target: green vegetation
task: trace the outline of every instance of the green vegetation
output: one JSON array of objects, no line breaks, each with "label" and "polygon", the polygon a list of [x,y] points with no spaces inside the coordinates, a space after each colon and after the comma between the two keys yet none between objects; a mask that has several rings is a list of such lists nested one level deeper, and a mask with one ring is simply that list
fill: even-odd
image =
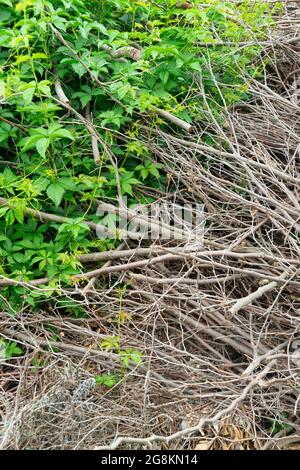
[{"label": "green vegetation", "polygon": [[6,341],[0,338],[0,358],[6,360],[17,356],[21,356],[23,354],[23,350],[18,346],[16,342],[12,342]]},{"label": "green vegetation", "polygon": [[[150,150],[138,139],[142,125],[169,127],[173,125],[162,119],[159,109],[167,111],[188,123],[194,123],[205,128],[207,117],[199,85],[203,84],[208,105],[216,118],[221,121],[224,107],[247,97],[247,88],[242,77],[245,72],[253,76],[261,73],[261,63],[255,60],[261,48],[255,42],[263,39],[272,17],[271,7],[263,2],[241,1],[238,6],[224,1],[196,1],[191,4],[175,0],[140,1],[118,0],[90,1],[0,0],[0,235],[0,274],[4,288],[1,302],[11,314],[15,314],[21,304],[35,306],[42,297],[49,298],[57,289],[57,282],[68,284],[75,282],[72,276],[84,270],[77,258],[78,254],[109,249],[115,245],[115,240],[98,240],[86,221],[96,221],[97,200],[116,201],[119,193],[128,197],[129,204],[149,202],[140,190],[142,186],[164,189],[166,180],[161,164],[153,159]],[[23,285],[6,286],[7,279],[26,282],[45,277],[49,290],[29,292]],[[66,218],[59,222],[28,213],[33,209]],[[99,150],[92,151],[92,136],[86,123],[92,121]],[[248,48],[237,43],[245,41],[250,42]],[[207,133],[203,133],[203,141],[211,138]],[[233,49],[229,43],[238,45]]]},{"label": "green vegetation", "polygon": [[[0,306],[1,310],[0,363],[5,414],[3,448],[94,448],[122,436],[157,436],[162,449],[187,447],[195,422],[200,424],[189,445],[206,446],[209,438],[217,447],[236,448],[262,448],[266,439],[288,437],[295,421],[294,386],[298,371],[298,329],[297,230],[299,184],[295,159],[298,143],[295,81],[299,54],[293,28],[298,14],[281,2],[245,0],[0,0]],[[176,198],[181,202],[204,203],[206,220],[204,250],[199,241],[183,254],[181,240],[158,247],[144,243],[129,242],[127,254],[102,252],[125,249],[122,231],[114,229],[117,213],[98,214],[99,201],[114,208],[123,200],[130,207]],[[286,13],[274,40],[270,31],[282,10]],[[99,238],[97,230],[99,222],[111,237]],[[105,275],[95,271],[105,263]]]}]

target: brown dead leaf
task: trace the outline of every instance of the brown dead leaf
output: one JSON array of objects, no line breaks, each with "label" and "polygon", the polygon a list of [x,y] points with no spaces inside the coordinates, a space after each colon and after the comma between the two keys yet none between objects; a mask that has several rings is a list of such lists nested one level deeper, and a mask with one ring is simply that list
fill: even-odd
[{"label": "brown dead leaf", "polygon": [[194,450],[200,450],[198,451],[205,450],[209,450],[211,443],[211,441],[205,440],[201,440],[196,446]]}]

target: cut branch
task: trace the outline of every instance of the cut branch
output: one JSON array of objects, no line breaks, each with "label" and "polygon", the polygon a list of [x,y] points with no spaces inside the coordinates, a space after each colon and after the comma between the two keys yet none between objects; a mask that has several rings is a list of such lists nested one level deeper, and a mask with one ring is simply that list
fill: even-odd
[{"label": "cut branch", "polygon": [[157,108],[156,110],[158,115],[164,119],[181,128],[187,132],[189,133],[192,131],[193,127],[192,125],[168,112],[164,110]]}]

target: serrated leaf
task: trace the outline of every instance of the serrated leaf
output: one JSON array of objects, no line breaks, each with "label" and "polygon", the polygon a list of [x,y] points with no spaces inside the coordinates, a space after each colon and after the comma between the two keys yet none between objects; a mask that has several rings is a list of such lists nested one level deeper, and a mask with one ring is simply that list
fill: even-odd
[{"label": "serrated leaf", "polygon": [[42,92],[44,94],[48,96],[52,95],[51,94],[50,83],[48,80],[44,80],[40,82],[39,82],[37,86],[38,90]]},{"label": "serrated leaf", "polygon": [[165,85],[168,81],[169,77],[169,71],[167,70],[163,70],[165,71],[162,71],[159,75],[160,78]]},{"label": "serrated leaf", "polygon": [[[4,216],[9,209],[8,207],[0,207],[0,217]],[[6,237],[3,239],[6,240]]]},{"label": "serrated leaf", "polygon": [[84,66],[79,63],[73,63],[72,65],[72,69],[77,73],[80,78],[87,72]]},{"label": "serrated leaf", "polygon": [[80,100],[82,107],[84,107],[91,101],[92,97],[90,95],[86,94],[82,94],[79,99],[80,99]]},{"label": "serrated leaf", "polygon": [[10,41],[12,40],[13,36],[12,32],[8,30],[0,30],[0,47],[10,47]]},{"label": "serrated leaf", "polygon": [[24,255],[21,253],[15,253],[13,256],[13,257],[17,263],[22,263],[24,260]]},{"label": "serrated leaf", "polygon": [[45,158],[46,153],[47,149],[48,148],[50,144],[50,140],[46,138],[39,138],[39,139],[36,143],[36,148],[41,157]]},{"label": "serrated leaf", "polygon": [[73,191],[76,190],[76,183],[71,179],[73,178],[67,177],[61,177],[63,178],[59,178],[59,182],[63,188],[67,189],[65,190],[69,190]]},{"label": "serrated leaf", "polygon": [[140,173],[143,179],[143,180],[147,178],[149,172],[148,171],[146,168],[144,168],[140,170]]},{"label": "serrated leaf", "polygon": [[34,249],[36,248],[35,244],[30,240],[26,239],[24,240],[22,240],[18,242],[18,246],[19,245],[25,248]]},{"label": "serrated leaf", "polygon": [[41,177],[36,180],[34,180],[34,186],[37,191],[44,191],[50,183],[50,180],[46,178]]},{"label": "serrated leaf", "polygon": [[31,148],[35,146],[37,141],[41,138],[39,135],[31,135],[33,136],[26,137],[20,140],[18,144],[16,145],[21,146],[22,146],[22,151],[26,151]]},{"label": "serrated leaf", "polygon": [[12,209],[8,210],[8,211],[5,216],[5,220],[7,224],[8,225],[12,225],[14,223],[15,219],[15,217]]},{"label": "serrated leaf", "polygon": [[106,28],[103,24],[98,23],[94,25],[96,26],[94,27],[98,27],[97,28],[102,34],[107,35],[108,35],[108,32]]},{"label": "serrated leaf", "polygon": [[95,378],[96,384],[103,385],[108,386],[106,387],[112,388],[117,382],[117,376],[113,374],[103,374],[101,375],[96,375]]},{"label": "serrated leaf", "polygon": [[49,57],[44,53],[34,53],[32,56],[33,59],[46,59]]},{"label": "serrated leaf", "polygon": [[47,194],[50,199],[52,200],[56,207],[58,207],[60,204],[62,200],[65,190],[62,185],[57,182],[54,182],[49,185],[46,191]]},{"label": "serrated leaf", "polygon": [[31,56],[29,55],[20,55],[22,56],[17,56],[15,63],[17,65],[25,62],[31,59]]},{"label": "serrated leaf", "polygon": [[159,179],[160,175],[158,169],[155,167],[151,167],[150,169],[149,167],[149,172],[158,179]]},{"label": "serrated leaf", "polygon": [[63,138],[63,137],[67,138],[71,140],[74,140],[74,136],[71,133],[71,132],[66,129],[62,128],[54,132],[51,136],[52,138],[52,136],[56,138],[58,137]]},{"label": "serrated leaf", "polygon": [[31,87],[23,91],[22,97],[23,96],[24,103],[27,105],[31,103],[34,95],[35,89],[35,87]]},{"label": "serrated leaf", "polygon": [[200,71],[202,70],[201,64],[198,62],[192,62],[190,65],[190,66],[193,70]]},{"label": "serrated leaf", "polygon": [[13,209],[14,215],[16,219],[19,223],[23,224],[24,220],[24,212],[22,207],[14,207]]}]

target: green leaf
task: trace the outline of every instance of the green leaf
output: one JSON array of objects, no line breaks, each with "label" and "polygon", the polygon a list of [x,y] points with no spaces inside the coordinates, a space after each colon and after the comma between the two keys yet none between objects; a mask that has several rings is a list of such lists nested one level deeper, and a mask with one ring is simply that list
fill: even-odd
[{"label": "green leaf", "polygon": [[10,0],[0,0],[0,4],[4,4],[12,8],[13,6],[12,1]]},{"label": "green leaf", "polygon": [[31,148],[36,146],[36,142],[41,138],[41,136],[37,134],[26,137],[22,139],[21,139],[17,145],[20,146],[22,146],[22,150],[23,152],[28,150]]},{"label": "green leaf", "polygon": [[202,68],[200,63],[198,62],[192,62],[190,65],[190,66],[193,70],[200,71],[201,73]]},{"label": "green leaf", "polygon": [[43,80],[37,84],[37,89],[47,96],[51,96],[50,82],[47,80]]},{"label": "green leaf", "polygon": [[47,270],[47,273],[50,279],[51,279],[59,273],[59,271],[56,265],[51,265],[53,266],[49,266]]},{"label": "green leaf", "polygon": [[112,374],[103,374],[101,375],[96,375],[95,378],[96,384],[100,385],[104,385],[110,388],[111,388],[117,383],[118,379],[118,378],[116,375]]},{"label": "green leaf", "polygon": [[55,183],[50,184],[47,189],[46,192],[48,196],[54,203],[57,208],[60,204],[62,200],[65,190],[63,186],[59,183],[57,182],[53,182]]},{"label": "green leaf", "polygon": [[24,220],[24,212],[23,207],[14,207],[13,209],[14,215],[16,219],[19,223],[23,224]]},{"label": "green leaf", "polygon": [[121,178],[120,185],[121,183],[121,189],[123,194],[128,194],[132,195],[132,185],[140,184],[140,180],[139,182],[136,178],[132,177],[133,173],[134,172],[127,172],[127,174]]},{"label": "green leaf", "polygon": [[17,56],[15,63],[17,65],[18,65],[25,62],[30,60],[31,58],[31,56],[27,54],[25,55],[23,55]]},{"label": "green leaf", "polygon": [[17,262],[18,263],[22,263],[24,260],[24,255],[21,253],[15,253],[13,256],[13,257]]},{"label": "green leaf", "polygon": [[138,365],[139,364],[141,364],[142,360],[142,355],[140,351],[136,350],[131,350],[130,353],[130,357],[133,362]]},{"label": "green leaf", "polygon": [[76,184],[73,180],[72,178],[68,177],[61,177],[63,178],[59,178],[59,181],[58,179],[60,185],[67,190],[73,191],[76,190]]},{"label": "green leaf", "polygon": [[1,30],[0,31],[0,47],[10,47],[10,43],[13,37],[13,33],[9,30],[5,30],[3,29]]},{"label": "green leaf", "polygon": [[71,132],[66,129],[62,128],[60,129],[59,129],[52,134],[51,137],[54,136],[55,138],[60,137],[58,138],[63,138],[63,137],[67,138],[71,140],[74,140],[74,136],[71,133]]},{"label": "green leaf", "polygon": [[80,92],[78,92],[73,94],[73,98],[79,98],[81,103],[82,107],[84,107],[90,102],[92,98],[91,94]]},{"label": "green leaf", "polygon": [[6,8],[0,8],[0,22],[5,22],[11,18],[11,12]]},{"label": "green leaf", "polygon": [[169,71],[167,70],[163,70],[165,71],[162,71],[159,75],[160,78],[165,85],[168,81],[169,77]]},{"label": "green leaf", "polygon": [[8,225],[12,225],[14,223],[15,219],[14,213],[12,209],[10,209],[6,214],[5,216],[5,220],[7,224]]},{"label": "green leaf", "polygon": [[35,87],[31,87],[23,91],[23,99],[25,103],[26,104],[27,104],[31,103],[35,92]]},{"label": "green leaf", "polygon": [[41,157],[45,158],[46,151],[50,144],[50,139],[44,138],[40,138],[36,143],[36,148],[38,152],[41,156]]},{"label": "green leaf", "polygon": [[142,353],[136,349],[128,348],[126,350],[122,350],[120,356],[122,361],[127,368],[129,364],[129,361],[131,361],[138,365],[142,363]]},{"label": "green leaf", "polygon": [[23,354],[23,350],[19,347],[18,348],[17,343],[13,342],[10,342],[5,344],[5,355],[7,358],[11,358],[15,356],[19,356]]},{"label": "green leaf", "polygon": [[140,173],[142,177],[143,180],[146,179],[149,173],[148,169],[146,168],[142,168],[140,171]]},{"label": "green leaf", "polygon": [[86,69],[85,68],[82,64],[78,63],[74,63],[73,65],[72,63],[72,67],[76,74],[77,73],[79,77],[80,78],[86,73],[87,73]]},{"label": "green leaf", "polygon": [[32,58],[35,59],[46,59],[49,57],[44,53],[33,53]]},{"label": "green leaf", "polygon": [[9,207],[0,207],[0,217],[4,216],[9,209]]},{"label": "green leaf", "polygon": [[41,177],[36,180],[34,180],[34,186],[38,192],[41,192],[45,190],[49,185],[51,181],[49,179]]},{"label": "green leaf", "polygon": [[98,23],[94,26],[96,26],[102,34],[107,36],[108,34],[108,32],[106,28],[103,24]]}]

